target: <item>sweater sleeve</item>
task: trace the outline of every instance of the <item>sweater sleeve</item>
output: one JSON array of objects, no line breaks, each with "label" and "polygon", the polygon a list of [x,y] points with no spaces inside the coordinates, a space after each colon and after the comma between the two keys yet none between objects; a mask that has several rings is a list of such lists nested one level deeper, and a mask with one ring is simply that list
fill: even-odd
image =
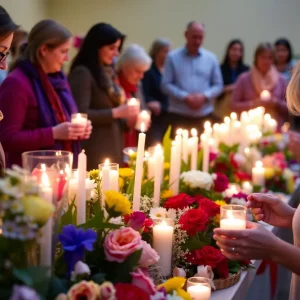
[{"label": "sweater sleeve", "polygon": [[5,117],[0,123],[0,139],[5,152],[21,152],[41,149],[53,146],[54,144],[53,132],[51,127],[47,128],[39,128],[30,130],[28,129],[24,129],[24,125],[29,107],[29,97],[31,97],[30,92],[22,80],[15,77],[9,77],[2,83],[0,91],[0,109]]},{"label": "sweater sleeve", "polygon": [[[114,121],[111,108],[105,109],[99,109],[91,108],[92,97],[93,79],[91,74],[87,68],[83,67],[77,67],[70,73],[69,78],[69,82],[73,96],[77,104],[80,113],[87,113],[88,117],[91,121],[94,127],[113,123]],[[98,100],[101,101],[101,99]]]}]

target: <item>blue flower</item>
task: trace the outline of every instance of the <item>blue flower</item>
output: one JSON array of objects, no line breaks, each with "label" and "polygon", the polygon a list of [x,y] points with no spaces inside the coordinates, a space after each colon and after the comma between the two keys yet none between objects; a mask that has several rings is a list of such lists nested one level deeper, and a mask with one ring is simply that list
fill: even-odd
[{"label": "blue flower", "polygon": [[65,252],[64,257],[68,266],[68,276],[73,270],[75,265],[79,260],[83,260],[84,256],[85,250],[89,251],[93,251],[95,242],[97,238],[96,232],[91,229],[85,231],[81,228],[77,228],[73,225],[68,225],[63,227],[62,232],[59,236],[59,241],[60,241]]}]

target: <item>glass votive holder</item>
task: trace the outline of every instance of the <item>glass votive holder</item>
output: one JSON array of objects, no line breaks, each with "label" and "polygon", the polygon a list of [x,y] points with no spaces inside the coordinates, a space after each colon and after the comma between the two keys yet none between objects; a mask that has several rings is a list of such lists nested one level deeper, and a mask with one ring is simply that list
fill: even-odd
[{"label": "glass votive holder", "polygon": [[220,228],[225,229],[237,230],[241,230],[246,229],[247,212],[247,208],[246,207],[242,205],[238,205],[230,204],[231,205],[227,205],[221,206],[220,211]]},{"label": "glass votive holder", "polygon": [[155,219],[153,229],[153,247],[160,257],[158,264],[164,276],[167,277],[171,275],[172,269],[172,252],[173,246],[174,224],[174,220],[170,219]]},{"label": "glass votive holder", "polygon": [[86,113],[76,113],[71,115],[71,123],[74,124],[78,124],[84,126],[88,125],[87,124],[88,116]]},{"label": "glass votive holder", "polygon": [[119,164],[115,163],[109,163],[108,160],[105,163],[99,164],[99,174],[101,182],[101,189],[102,193],[103,193],[108,190],[112,190],[118,192],[119,192]]},{"label": "glass votive holder", "polygon": [[192,277],[187,280],[187,290],[188,294],[192,297],[193,300],[210,300],[211,298],[211,285],[210,280],[209,278],[201,277]]}]

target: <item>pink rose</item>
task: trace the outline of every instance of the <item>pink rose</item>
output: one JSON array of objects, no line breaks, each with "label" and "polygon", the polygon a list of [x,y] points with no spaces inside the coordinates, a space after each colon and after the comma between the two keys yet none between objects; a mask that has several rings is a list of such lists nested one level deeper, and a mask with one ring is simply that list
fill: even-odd
[{"label": "pink rose", "polygon": [[142,240],[142,247],[143,249],[141,257],[139,263],[141,267],[148,268],[149,266],[154,264],[158,262],[159,258],[160,258],[156,251],[151,247],[151,245],[146,242]]},{"label": "pink rose", "polygon": [[116,291],[112,283],[110,282],[104,282],[100,287],[100,299],[103,300],[114,300],[115,298]]},{"label": "pink rose", "polygon": [[115,261],[120,263],[124,261],[128,256],[143,247],[142,242],[141,235],[136,231],[130,227],[125,227],[127,228],[122,228],[118,230],[111,231],[105,239],[104,246],[104,250],[107,261]]},{"label": "pink rose", "polygon": [[153,280],[149,277],[147,273],[138,268],[133,272],[130,273],[132,278],[132,284],[138,287],[143,290],[148,294],[151,295],[155,294],[156,290],[156,286],[154,284]]},{"label": "pink rose", "polygon": [[99,296],[100,292],[99,286],[95,283],[92,281],[80,281],[80,282],[72,286],[67,295],[68,299],[73,300],[80,299],[93,300],[97,300]]}]

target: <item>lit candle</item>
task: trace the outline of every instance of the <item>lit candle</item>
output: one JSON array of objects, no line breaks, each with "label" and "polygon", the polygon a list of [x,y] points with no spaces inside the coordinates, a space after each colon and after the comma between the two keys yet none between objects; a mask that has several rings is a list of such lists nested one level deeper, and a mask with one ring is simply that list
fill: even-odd
[{"label": "lit candle", "polygon": [[233,121],[237,121],[237,114],[234,112],[233,111],[230,115],[231,120]]},{"label": "lit candle", "polygon": [[134,194],[133,197],[133,210],[137,212],[140,208],[140,204],[141,190],[143,174],[143,163],[144,159],[145,143],[146,136],[144,132],[145,126],[143,122],[141,125],[141,133],[139,133],[138,142],[137,154],[135,170]]},{"label": "lit candle", "polygon": [[186,163],[188,163],[188,140],[189,134],[188,130],[183,130],[182,135],[182,160]]},{"label": "lit candle", "polygon": [[246,229],[246,220],[236,219],[221,219],[220,222],[220,227],[221,229],[232,230],[241,230]]},{"label": "lit candle", "polygon": [[255,164],[255,167],[252,168],[252,181],[253,185],[262,186],[264,186],[265,182],[265,170],[261,161],[257,161]]},{"label": "lit candle", "polygon": [[247,181],[245,182],[243,182],[242,187],[243,192],[246,194],[251,194],[253,190],[253,186]]},{"label": "lit candle", "polygon": [[269,91],[267,90],[263,90],[260,94],[260,99],[263,101],[269,101],[271,99],[271,95]]},{"label": "lit candle", "polygon": [[209,168],[209,140],[206,134],[202,134],[201,137],[201,143],[203,156],[202,157],[202,171],[204,172],[208,172]]},{"label": "lit candle", "polygon": [[197,170],[197,166],[198,150],[198,140],[197,131],[194,127],[191,131],[192,137],[192,141],[191,158],[191,170]]},{"label": "lit candle", "polygon": [[157,224],[153,226],[153,247],[160,257],[158,264],[161,268],[163,272],[163,275],[167,277],[167,276],[171,275],[172,256],[173,236],[174,228],[172,225],[168,225],[167,221],[165,220],[161,220],[163,221],[157,221]]},{"label": "lit candle", "polygon": [[78,157],[78,178],[77,195],[76,199],[77,207],[77,225],[84,224],[86,221],[86,182],[87,162],[87,157],[85,154],[85,150],[82,150]]},{"label": "lit candle", "polygon": [[173,195],[175,195],[179,192],[177,190],[177,193],[175,189],[176,185],[175,182],[177,179],[179,175],[178,173],[177,175],[177,168],[176,164],[177,158],[177,146],[175,141],[172,141],[171,152],[170,168],[169,179],[169,183],[170,189],[173,193]]},{"label": "lit candle", "polygon": [[87,114],[77,113],[76,114],[72,114],[71,119],[71,123],[73,124],[77,124],[81,125],[85,127],[87,124]]},{"label": "lit candle", "polygon": [[[41,230],[42,234],[40,241],[40,264],[43,266],[51,266],[52,264],[52,232],[53,222],[52,217],[50,217],[47,222],[42,228]],[[42,170],[41,183],[39,195],[42,198],[49,203],[53,204],[53,190],[50,184],[48,176],[44,170]]]},{"label": "lit candle", "polygon": [[188,287],[187,290],[188,294],[192,297],[193,300],[210,300],[211,294],[211,288],[207,286],[199,284],[197,285],[193,285]]},{"label": "lit candle", "polygon": [[150,123],[151,117],[150,113],[146,110],[142,110],[139,115],[138,118],[135,128],[137,129],[135,130],[141,131],[141,124],[144,123],[145,125],[145,129],[148,129]]},{"label": "lit candle", "polygon": [[208,121],[207,120],[204,124],[204,132],[208,138],[208,139],[210,138],[212,134],[212,130],[211,123]]},{"label": "lit candle", "polygon": [[246,221],[247,209],[245,206],[239,205],[225,205],[220,208],[220,228],[225,229],[235,230],[239,230],[246,229]]},{"label": "lit candle", "polygon": [[164,159],[163,155],[163,151],[161,145],[157,145],[155,148],[154,156],[155,160],[155,167],[154,186],[154,207],[159,207],[160,201],[161,181],[162,181],[163,165]]},{"label": "lit candle", "polygon": [[110,164],[109,159],[106,159],[104,163],[99,165],[100,170],[101,182],[101,188],[103,196],[104,194],[107,190],[112,190],[118,192],[119,190],[119,173],[118,171],[119,165],[115,163],[111,163]]},{"label": "lit candle", "polygon": [[128,106],[135,106],[139,108],[140,106],[140,101],[135,98],[132,98],[128,100],[127,103]]}]

